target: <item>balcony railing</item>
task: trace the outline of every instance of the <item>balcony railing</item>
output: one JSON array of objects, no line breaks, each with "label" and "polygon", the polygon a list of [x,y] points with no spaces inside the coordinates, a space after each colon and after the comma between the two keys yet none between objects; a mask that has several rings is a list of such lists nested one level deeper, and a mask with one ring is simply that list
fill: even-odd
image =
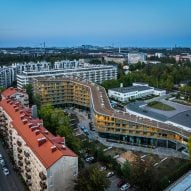
[{"label": "balcony railing", "polygon": [[23,145],[22,144],[18,139],[17,144],[19,146]]},{"label": "balcony railing", "polygon": [[17,151],[20,153],[22,153],[22,149],[19,147],[17,147]]},{"label": "balcony railing", "polygon": [[42,189],[47,189],[47,184],[44,182],[40,181],[40,185]]},{"label": "balcony railing", "polygon": [[40,171],[39,176],[41,179],[42,180],[46,180],[46,176],[42,171],[41,173]]}]

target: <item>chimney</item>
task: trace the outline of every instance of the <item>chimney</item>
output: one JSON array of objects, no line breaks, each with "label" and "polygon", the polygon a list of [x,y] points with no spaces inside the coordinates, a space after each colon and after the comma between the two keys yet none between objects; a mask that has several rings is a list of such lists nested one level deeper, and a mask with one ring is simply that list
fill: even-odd
[{"label": "chimney", "polygon": [[51,151],[54,152],[58,149],[57,148],[54,144],[52,147],[51,145]]},{"label": "chimney", "polygon": [[36,129],[35,132],[36,135],[40,134],[40,130],[38,129]]},{"label": "chimney", "polygon": [[37,112],[37,106],[36,105],[32,105],[32,116],[33,118],[37,118],[38,117]]},{"label": "chimney", "polygon": [[44,137],[40,138],[37,139],[38,143],[38,146],[40,146],[46,142],[46,138]]}]

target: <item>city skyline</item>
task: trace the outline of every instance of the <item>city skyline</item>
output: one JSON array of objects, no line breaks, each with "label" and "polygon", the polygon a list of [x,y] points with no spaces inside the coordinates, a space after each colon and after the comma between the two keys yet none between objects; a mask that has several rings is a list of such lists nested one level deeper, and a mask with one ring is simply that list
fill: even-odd
[{"label": "city skyline", "polygon": [[38,47],[42,42],[46,42],[46,46],[50,47],[52,46],[59,47],[78,46],[84,44],[88,44],[101,46],[142,47],[169,47],[178,46],[191,47],[191,23],[190,19],[191,15],[189,8],[191,4],[190,0],[169,0],[168,2],[164,0],[159,1],[145,0],[122,0],[118,1],[112,0],[102,0],[92,1],[84,0],[80,1],[74,0],[69,1],[33,0],[24,1],[24,0],[17,1],[9,0],[0,0],[1,5],[0,12],[1,21],[0,32],[0,47],[8,47],[27,46]]}]

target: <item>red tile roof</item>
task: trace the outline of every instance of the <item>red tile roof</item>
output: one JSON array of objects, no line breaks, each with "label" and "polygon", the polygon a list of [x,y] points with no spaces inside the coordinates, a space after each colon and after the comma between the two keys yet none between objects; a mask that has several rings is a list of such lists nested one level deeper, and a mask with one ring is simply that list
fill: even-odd
[{"label": "red tile roof", "polygon": [[[0,103],[0,108],[1,106],[10,117],[11,117],[13,126],[17,131],[19,135],[23,138],[26,143],[36,155],[37,157],[47,169],[63,156],[67,156],[76,157],[77,155],[72,151],[64,145],[65,139],[59,136],[56,137],[46,130],[42,125],[42,120],[36,119],[32,119],[31,114],[31,112],[22,107],[18,102],[10,101],[10,98],[5,98],[7,99],[3,99]],[[3,94],[10,96],[10,89]],[[16,93],[17,92],[11,91],[12,93]],[[41,139],[41,138],[45,138],[46,139]]]}]

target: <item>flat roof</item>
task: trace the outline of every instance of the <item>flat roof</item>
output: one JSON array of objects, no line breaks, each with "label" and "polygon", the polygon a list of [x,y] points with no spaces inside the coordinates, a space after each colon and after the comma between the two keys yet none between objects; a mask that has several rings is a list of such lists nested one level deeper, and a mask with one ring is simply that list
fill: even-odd
[{"label": "flat roof", "polygon": [[153,89],[153,88],[145,86],[131,86],[129,87],[114,88],[109,90],[115,91],[121,93],[126,93],[138,91],[142,91],[149,90]]},{"label": "flat roof", "polygon": [[190,171],[187,173],[171,185],[166,189],[164,190],[167,191],[191,191],[191,171]]},{"label": "flat roof", "polygon": [[170,118],[169,117],[169,121],[171,121],[171,122],[179,124],[190,128],[191,124],[191,110],[188,110],[177,114]]}]

